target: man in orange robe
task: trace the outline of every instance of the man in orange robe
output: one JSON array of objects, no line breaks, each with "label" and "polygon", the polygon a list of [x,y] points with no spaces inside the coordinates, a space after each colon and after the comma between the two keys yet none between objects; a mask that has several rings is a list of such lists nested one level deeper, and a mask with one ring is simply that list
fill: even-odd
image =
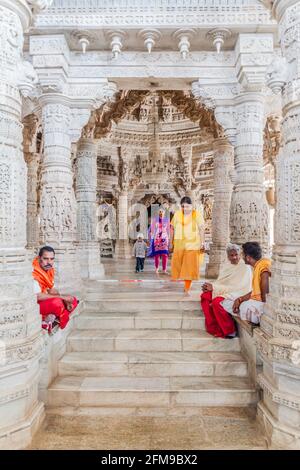
[{"label": "man in orange robe", "polygon": [[58,323],[61,329],[65,328],[69,320],[69,317],[78,304],[78,300],[74,297],[69,295],[61,295],[54,287],[54,266],[55,252],[53,248],[49,246],[45,246],[40,249],[39,254],[33,261],[34,292],[37,294],[37,301],[40,307],[40,312],[42,316],[42,327],[51,332],[53,324]]},{"label": "man in orange robe", "polygon": [[252,289],[249,293],[243,296],[239,297],[235,300],[232,308],[233,314],[238,315],[241,319],[255,324],[259,324],[264,311],[267,295],[269,292],[269,279],[271,275],[271,260],[267,258],[262,258],[262,250],[260,246],[257,242],[247,242],[242,245],[244,262],[253,267]]}]

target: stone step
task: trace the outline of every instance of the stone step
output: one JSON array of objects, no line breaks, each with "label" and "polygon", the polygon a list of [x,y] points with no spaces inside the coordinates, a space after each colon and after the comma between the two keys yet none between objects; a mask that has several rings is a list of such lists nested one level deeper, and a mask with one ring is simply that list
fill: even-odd
[{"label": "stone step", "polygon": [[85,310],[93,312],[142,312],[149,311],[147,312],[158,311],[162,312],[167,311],[185,311],[198,310],[200,313],[200,304],[199,299],[195,300],[176,300],[172,301],[167,299],[162,299],[158,297],[156,300],[143,297],[134,299],[120,297],[103,299],[100,294],[96,295],[87,295],[87,298],[84,303]]},{"label": "stone step", "polygon": [[98,330],[78,330],[71,333],[68,338],[67,349],[70,352],[91,351],[141,351],[204,351],[240,351],[240,344],[238,338],[230,339],[222,339],[213,337],[203,330],[183,330],[167,329],[163,330],[155,329],[139,329],[117,330]]},{"label": "stone step", "polygon": [[173,311],[163,312],[154,311],[156,312],[103,312],[99,313],[93,312],[84,312],[75,319],[75,326],[80,330],[93,329],[186,329],[204,329],[205,325],[205,320],[203,315],[199,311],[191,312],[188,311],[180,312]]},{"label": "stone step", "polygon": [[168,378],[120,377],[80,377],[69,376],[65,377],[58,377],[48,389],[48,406],[53,407],[64,406],[87,407],[110,407],[119,406],[123,408],[140,406],[145,407],[169,407],[180,407],[191,406],[195,407],[208,406],[248,406],[257,402],[257,393],[247,378],[239,377],[219,377],[217,381],[215,377],[172,377]]},{"label": "stone step", "polygon": [[173,353],[165,352],[136,353],[132,352],[95,352],[92,354],[89,352],[74,352],[65,354],[58,364],[58,375],[87,376],[129,376],[133,377],[137,376],[142,377],[201,376],[247,376],[248,369],[247,364],[240,353],[216,352],[202,352],[198,353],[176,352]]}]

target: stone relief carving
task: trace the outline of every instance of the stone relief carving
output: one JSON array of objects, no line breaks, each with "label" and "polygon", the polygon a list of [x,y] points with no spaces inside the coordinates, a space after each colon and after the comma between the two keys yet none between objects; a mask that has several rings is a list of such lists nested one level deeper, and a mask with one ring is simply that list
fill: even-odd
[{"label": "stone relief carving", "polygon": [[9,165],[4,163],[0,163],[0,216],[0,240],[3,241],[8,240],[11,232],[10,216],[11,210],[11,198],[10,189],[12,185],[12,180],[11,169]]},{"label": "stone relief carving", "polygon": [[235,240],[240,243],[250,240],[256,240],[265,241],[268,237],[269,230],[268,225],[269,218],[266,204],[262,204],[261,198],[261,194],[253,194],[240,191],[238,194],[234,192],[232,198],[230,217],[230,236],[232,240]]},{"label": "stone relief carving", "polygon": [[66,188],[60,192],[51,188],[49,192],[48,188],[43,188],[41,200],[41,220],[40,224],[44,239],[54,239],[58,241],[62,241],[68,233],[74,233],[76,230],[75,219],[76,221],[76,215],[75,202],[70,191]]},{"label": "stone relief carving", "polygon": [[281,116],[272,115],[267,118],[266,124],[264,130],[264,148],[263,150],[264,160],[271,163],[274,167],[275,161],[279,153],[279,151],[282,145],[281,120]]}]

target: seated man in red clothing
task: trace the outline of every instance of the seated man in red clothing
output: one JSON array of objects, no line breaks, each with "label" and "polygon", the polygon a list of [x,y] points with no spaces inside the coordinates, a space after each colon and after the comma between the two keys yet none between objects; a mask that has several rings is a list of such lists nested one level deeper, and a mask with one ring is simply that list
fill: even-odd
[{"label": "seated man in red clothing", "polygon": [[65,328],[69,320],[70,313],[75,309],[78,304],[78,300],[74,297],[69,295],[61,295],[54,287],[54,266],[55,252],[53,248],[49,246],[45,246],[40,249],[39,254],[33,261],[34,292],[37,294],[37,301],[40,306],[40,312],[42,316],[42,327],[51,332],[54,325],[58,323],[61,329]]},{"label": "seated man in red clothing", "polygon": [[239,245],[229,244],[226,251],[228,260],[221,267],[218,279],[212,283],[207,282],[203,284],[201,299],[201,304],[205,319],[205,324],[207,332],[217,337],[228,338],[232,338],[236,336],[236,330],[235,323],[231,315],[225,309],[222,304],[226,299],[233,301],[242,295],[248,294],[251,289],[252,274],[250,269],[241,258],[241,251]]}]

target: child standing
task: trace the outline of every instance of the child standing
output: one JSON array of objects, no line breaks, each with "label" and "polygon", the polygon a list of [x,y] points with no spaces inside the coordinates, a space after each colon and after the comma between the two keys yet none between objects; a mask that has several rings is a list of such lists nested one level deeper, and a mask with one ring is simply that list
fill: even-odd
[{"label": "child standing", "polygon": [[144,242],[144,237],[142,233],[138,233],[137,240],[134,245],[133,250],[133,254],[136,258],[136,272],[143,272],[144,270],[144,263],[147,251],[147,245],[145,241]]}]

